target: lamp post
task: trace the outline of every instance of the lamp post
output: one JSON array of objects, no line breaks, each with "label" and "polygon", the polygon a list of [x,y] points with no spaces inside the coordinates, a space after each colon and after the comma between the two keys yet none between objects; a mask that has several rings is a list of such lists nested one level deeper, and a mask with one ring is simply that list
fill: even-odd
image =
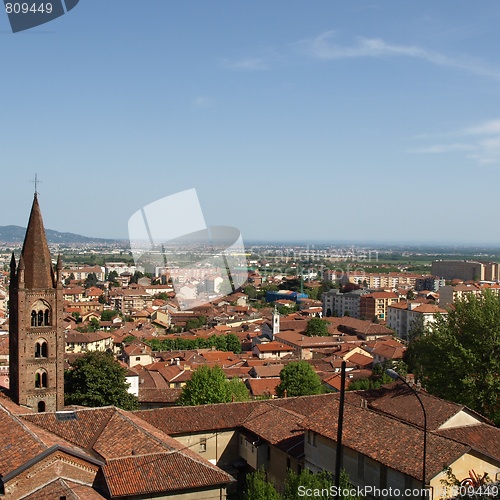
[{"label": "lamp post", "polygon": [[387,369],[386,374],[393,379],[402,381],[413,393],[417,398],[421,406],[423,412],[424,420],[424,429],[423,452],[422,479],[422,498],[426,498],[425,492],[426,486],[426,458],[427,436],[427,420],[426,411],[422,401],[417,391],[410,386],[405,379],[394,370],[392,369]]},{"label": "lamp post", "polygon": [[336,498],[341,498],[341,495],[339,494],[340,486],[340,478],[342,462],[342,443],[343,421],[345,394],[346,361],[342,361],[341,366],[341,386],[340,393],[339,412],[337,430],[336,460],[335,463],[335,474]]}]

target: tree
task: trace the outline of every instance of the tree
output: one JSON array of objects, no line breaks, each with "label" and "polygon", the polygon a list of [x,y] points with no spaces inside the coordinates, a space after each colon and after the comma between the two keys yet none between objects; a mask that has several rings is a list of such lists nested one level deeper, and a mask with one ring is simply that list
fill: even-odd
[{"label": "tree", "polygon": [[115,317],[121,314],[120,313],[120,312],[116,310],[106,310],[101,312],[101,321],[110,321]]},{"label": "tree", "polygon": [[112,405],[128,410],[138,409],[138,402],[135,396],[127,392],[129,385],[126,381],[126,370],[114,359],[113,355],[105,352],[95,351],[87,353],[73,362],[70,370],[65,372],[65,403],[93,407],[98,407]]},{"label": "tree", "polygon": [[110,287],[113,286],[117,287],[119,284],[117,280],[118,276],[118,273],[114,270],[108,273],[107,280],[110,284]]},{"label": "tree", "polygon": [[[283,500],[298,500],[305,497],[304,492],[309,490],[312,492],[317,491],[321,492],[326,490],[333,493],[335,484],[333,477],[330,473],[324,470],[317,473],[313,473],[307,469],[303,469],[298,475],[289,469],[285,484],[285,492],[283,496]],[[359,500],[360,497],[349,494],[344,494],[346,491],[352,492],[354,488],[347,473],[343,469],[341,470],[339,487],[343,494],[340,497],[344,500]]]},{"label": "tree", "polygon": [[420,380],[425,388],[434,395],[463,404],[493,420],[496,424],[500,425],[500,297],[488,290],[479,295],[468,294],[454,302],[454,307],[449,310],[448,315],[438,316],[436,321],[426,328],[423,334],[410,342],[405,359],[410,368]]},{"label": "tree", "polygon": [[241,353],[241,343],[239,339],[235,334],[231,333],[228,333],[226,337],[227,341],[226,345],[228,351],[232,351],[233,353],[237,354]]},{"label": "tree", "polygon": [[237,401],[242,400],[238,398],[248,399],[248,392],[244,383],[238,379],[234,379],[228,382],[225,374],[221,367],[217,366],[211,367],[201,366],[194,370],[191,378],[183,389],[177,404],[185,406],[192,405],[210,404]]},{"label": "tree", "polygon": [[308,322],[305,334],[309,336],[328,336],[329,334],[328,328],[329,322],[325,320],[318,318],[311,318]]},{"label": "tree", "polygon": [[[324,470],[317,473],[314,473],[307,469],[303,469],[300,473],[296,474],[292,470],[288,470],[287,476],[285,480],[285,490],[283,495],[279,494],[273,484],[267,481],[265,470],[262,468],[252,473],[246,475],[246,485],[244,498],[247,500],[298,500],[308,497],[315,497],[324,496],[320,493],[327,491],[335,494],[335,483],[331,474]],[[354,489],[349,477],[343,469],[341,472],[339,487],[342,495],[338,497],[344,500],[360,500],[361,497],[351,494]]]},{"label": "tree", "polygon": [[249,398],[249,393],[247,388],[245,384],[237,377],[233,377],[229,382],[227,382],[228,387],[228,391],[231,401],[247,401]]},{"label": "tree", "polygon": [[324,391],[323,390],[319,376],[315,373],[311,365],[304,361],[288,363],[280,372],[280,382],[276,389],[276,393],[279,397],[283,397],[285,394],[289,397],[318,394]]},{"label": "tree", "polygon": [[263,468],[262,468],[252,473],[246,475],[246,484],[244,498],[247,500],[279,500],[282,498],[273,485],[267,481],[266,474]]},{"label": "tree", "polygon": [[96,285],[98,281],[97,277],[95,273],[90,273],[86,276],[88,277],[85,279],[84,287],[86,288],[90,288]]}]

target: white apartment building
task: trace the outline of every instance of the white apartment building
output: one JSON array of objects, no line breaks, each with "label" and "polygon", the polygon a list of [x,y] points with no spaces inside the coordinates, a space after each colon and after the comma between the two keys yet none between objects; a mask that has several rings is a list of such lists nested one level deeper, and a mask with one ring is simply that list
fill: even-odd
[{"label": "white apartment building", "polygon": [[447,314],[446,310],[435,305],[429,304],[423,304],[420,302],[400,302],[388,306],[387,311],[387,326],[395,331],[398,337],[405,340],[408,340],[408,333],[415,321],[422,318],[424,326],[427,326],[435,321],[439,314]]}]

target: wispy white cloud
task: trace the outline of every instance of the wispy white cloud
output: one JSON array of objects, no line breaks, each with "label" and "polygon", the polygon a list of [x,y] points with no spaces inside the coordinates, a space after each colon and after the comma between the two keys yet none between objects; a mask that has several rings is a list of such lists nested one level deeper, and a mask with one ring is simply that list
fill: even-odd
[{"label": "wispy white cloud", "polygon": [[438,144],[426,147],[418,148],[411,151],[417,153],[436,153],[434,154],[453,152],[466,151],[470,151],[475,149],[474,145],[466,143],[454,143],[450,144]]},{"label": "wispy white cloud", "polygon": [[314,38],[298,41],[295,45],[301,52],[315,59],[330,60],[352,58],[359,58],[370,57],[374,58],[393,57],[408,57],[423,60],[435,65],[452,67],[470,72],[479,75],[500,79],[500,69],[492,67],[488,64],[481,61],[474,60],[468,57],[456,58],[451,57],[413,45],[400,45],[388,43],[380,38],[357,38],[353,44],[345,45],[336,43],[336,32],[328,31]]},{"label": "wispy white cloud", "polygon": [[205,96],[198,96],[191,102],[191,106],[195,108],[211,108],[215,107],[215,103],[213,99],[209,97]]},{"label": "wispy white cloud", "polygon": [[483,135],[496,134],[500,134],[500,120],[492,120],[464,129],[463,133],[466,135]]},{"label": "wispy white cloud", "polygon": [[423,154],[440,154],[456,152],[468,152],[465,157],[479,164],[486,165],[500,165],[500,119],[494,119],[465,128],[445,135],[460,141],[456,142],[434,144],[411,150],[412,153]]},{"label": "wispy white cloud", "polygon": [[229,61],[231,60],[225,60],[224,63],[225,66],[230,68],[235,69],[250,71],[260,71],[269,69],[270,65],[264,58],[256,57],[254,58],[244,58],[237,60]]}]

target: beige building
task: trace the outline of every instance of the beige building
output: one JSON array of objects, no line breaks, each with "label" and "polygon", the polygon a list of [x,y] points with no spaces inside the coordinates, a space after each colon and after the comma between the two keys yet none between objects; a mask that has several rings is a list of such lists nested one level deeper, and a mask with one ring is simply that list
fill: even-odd
[{"label": "beige building", "polygon": [[446,310],[440,307],[430,304],[422,304],[421,302],[412,301],[408,302],[401,302],[390,305],[387,309],[387,326],[395,331],[398,337],[408,341],[408,334],[413,324],[417,321],[422,321],[424,326],[428,326],[435,321],[438,315],[443,314],[447,314]]},{"label": "beige building", "polygon": [[94,351],[104,351],[113,349],[113,338],[111,335],[100,332],[95,332],[83,333],[73,330],[65,332],[65,339],[66,345],[64,350],[68,353],[78,353]]},{"label": "beige building", "polygon": [[498,294],[500,293],[500,285],[496,284],[491,285],[487,284],[479,285],[481,284],[468,284],[462,283],[457,285],[448,285],[439,289],[439,303],[440,307],[445,308],[457,300],[464,297],[465,295],[470,294],[480,295],[484,290],[489,290],[493,293]]},{"label": "beige building", "polygon": [[432,262],[432,274],[447,280],[460,279],[467,281],[471,280],[476,281],[491,281],[495,282],[499,280],[499,264],[494,262],[463,261],[453,260],[438,260]]}]

